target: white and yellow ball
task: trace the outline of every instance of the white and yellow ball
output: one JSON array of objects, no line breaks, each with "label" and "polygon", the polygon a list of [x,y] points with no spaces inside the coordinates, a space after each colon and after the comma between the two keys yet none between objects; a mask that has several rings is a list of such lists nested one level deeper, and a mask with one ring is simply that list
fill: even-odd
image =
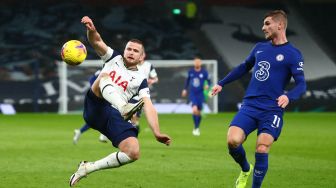
[{"label": "white and yellow ball", "polygon": [[61,56],[63,61],[70,65],[78,65],[82,63],[86,58],[87,54],[87,52],[86,48],[84,44],[77,40],[70,40],[64,44],[61,50]]}]

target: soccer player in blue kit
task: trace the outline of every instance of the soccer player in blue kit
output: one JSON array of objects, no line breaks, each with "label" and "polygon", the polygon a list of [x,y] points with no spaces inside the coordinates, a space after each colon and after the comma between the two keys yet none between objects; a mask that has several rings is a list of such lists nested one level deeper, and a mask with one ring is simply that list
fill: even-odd
[{"label": "soccer player in blue kit", "polygon": [[[240,166],[242,170],[236,182],[236,187],[241,188],[245,187],[249,176],[253,171],[253,180],[252,187],[256,188],[260,187],[268,169],[268,154],[272,144],[279,138],[283,124],[283,115],[285,107],[292,101],[298,99],[306,90],[306,84],[303,69],[303,58],[299,50],[294,47],[287,39],[286,34],[287,20],[287,16],[285,12],[281,10],[274,10],[266,14],[264,18],[262,30],[269,41],[257,43],[245,61],[234,69],[216,85],[212,89],[212,95],[219,93],[224,85],[240,78],[247,73],[253,68],[251,80],[245,94],[242,105],[239,111],[233,119],[230,125],[227,136],[227,141],[229,152],[232,157]],[[244,149],[242,145],[250,133],[257,129],[257,139],[255,155],[255,166],[248,163]],[[293,76],[296,86],[287,92],[284,89],[290,80]]]},{"label": "soccer player in blue kit", "polygon": [[[191,101],[192,105],[192,115],[194,123],[194,128],[192,132],[193,136],[200,136],[200,126],[201,118],[201,113],[205,99],[204,96],[204,87],[209,87],[210,83],[211,83],[208,74],[207,70],[201,66],[202,63],[200,58],[195,56],[194,61],[194,67],[189,70],[188,72],[188,76],[185,82],[184,88],[182,92],[182,97],[186,97],[188,93],[188,88],[189,90],[189,100]],[[206,86],[204,83],[207,81],[207,82]]]},{"label": "soccer player in blue kit", "polygon": [[88,16],[84,16],[81,21],[86,26],[88,41],[103,61],[104,65],[98,77],[93,84],[91,88],[87,93],[85,97],[83,117],[87,124],[94,129],[105,135],[119,151],[114,152],[103,158],[93,162],[84,161],[80,162],[79,166],[76,172],[71,175],[69,183],[72,186],[76,185],[80,180],[89,174],[100,170],[119,167],[135,161],[140,158],[140,149],[139,142],[137,138],[138,132],[136,128],[129,122],[124,119],[123,115],[128,111],[124,108],[132,97],[136,95],[140,96],[140,102],[142,101],[148,123],[157,141],[164,144],[169,145],[171,141],[169,136],[160,132],[158,117],[157,113],[150,99],[150,93],[145,76],[138,71],[137,66],[143,55],[143,45],[141,41],[136,39],[129,40],[126,45],[123,55],[114,50],[105,43],[96,29],[92,21]]}]

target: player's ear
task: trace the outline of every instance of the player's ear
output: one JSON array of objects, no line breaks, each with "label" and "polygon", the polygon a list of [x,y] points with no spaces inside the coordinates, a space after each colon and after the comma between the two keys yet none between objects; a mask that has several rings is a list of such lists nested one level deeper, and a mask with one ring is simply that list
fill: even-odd
[{"label": "player's ear", "polygon": [[144,60],[146,56],[145,52],[142,52],[141,57],[140,56],[141,61],[145,61]]}]

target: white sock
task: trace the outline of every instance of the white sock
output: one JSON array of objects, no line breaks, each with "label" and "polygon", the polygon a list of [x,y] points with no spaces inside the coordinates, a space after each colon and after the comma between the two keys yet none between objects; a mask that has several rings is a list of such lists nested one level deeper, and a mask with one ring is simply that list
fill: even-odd
[{"label": "white sock", "polygon": [[133,162],[124,152],[120,152],[120,151],[111,154],[104,158],[94,162],[91,162],[87,163],[86,168],[87,172],[90,173],[94,171],[111,168],[116,168],[128,163]]},{"label": "white sock", "polygon": [[104,98],[106,100],[115,108],[120,112],[123,112],[123,107],[127,104],[123,99],[117,92],[116,88],[113,86],[111,78],[107,77],[102,77],[100,80],[99,85],[102,95]]}]

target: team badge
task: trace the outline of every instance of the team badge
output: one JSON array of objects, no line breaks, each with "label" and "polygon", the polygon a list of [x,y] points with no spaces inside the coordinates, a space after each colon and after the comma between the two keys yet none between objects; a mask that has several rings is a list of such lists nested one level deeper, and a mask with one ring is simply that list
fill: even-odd
[{"label": "team badge", "polygon": [[279,61],[283,61],[284,57],[284,55],[280,54],[279,53],[276,57],[276,60]]}]

